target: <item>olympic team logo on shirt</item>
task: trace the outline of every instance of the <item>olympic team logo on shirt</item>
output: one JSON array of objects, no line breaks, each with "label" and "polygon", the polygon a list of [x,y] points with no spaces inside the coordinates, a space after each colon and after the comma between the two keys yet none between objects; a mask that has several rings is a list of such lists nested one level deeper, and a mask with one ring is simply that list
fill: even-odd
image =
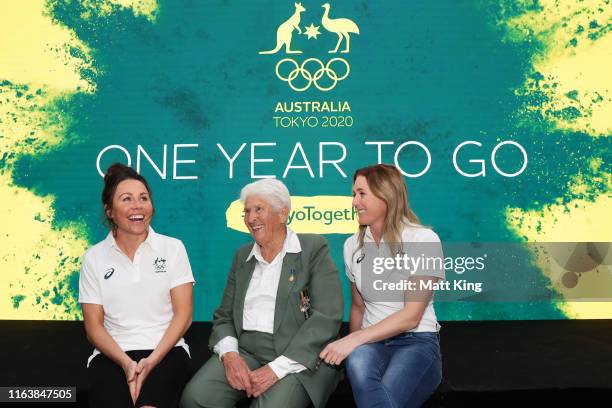
[{"label": "olympic team logo on shirt", "polygon": [[166,260],[162,258],[156,258],[154,262],[153,263],[155,273],[163,273],[167,272],[166,269]]},{"label": "olympic team logo on shirt", "polygon": [[107,280],[114,274],[115,269],[112,267],[111,267],[106,270],[104,275],[104,279]]}]

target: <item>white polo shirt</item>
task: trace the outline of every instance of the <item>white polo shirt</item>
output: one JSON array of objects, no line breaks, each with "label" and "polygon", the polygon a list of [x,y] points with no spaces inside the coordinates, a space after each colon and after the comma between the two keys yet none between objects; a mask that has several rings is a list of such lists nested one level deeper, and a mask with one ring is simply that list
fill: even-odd
[{"label": "white polo shirt", "polygon": [[[357,289],[364,298],[365,310],[362,324],[362,328],[366,328],[379,322],[390,315],[404,308],[404,302],[388,302],[376,301],[367,297],[362,291],[361,260],[362,251],[358,249],[358,234],[354,234],[345,241],[343,253],[347,278],[356,285]],[[405,226],[402,232],[402,243],[419,242],[425,242],[440,243],[440,240],[436,233],[430,229],[414,224],[410,224]],[[433,305],[433,298],[428,303],[420,322],[415,328],[409,331],[420,332],[437,332],[441,326],[438,323]],[[438,271],[430,271],[425,274],[421,273],[417,273],[417,275],[437,277],[443,279],[445,278],[444,270]],[[364,243],[370,243],[375,242],[368,225],[364,239]],[[438,253],[442,254],[441,247]],[[385,241],[381,239],[381,245]]]},{"label": "white polo shirt", "polygon": [[[180,240],[155,233],[150,226],[147,238],[136,251],[133,262],[121,251],[111,232],[104,240],[90,248],[82,258],[79,286],[79,303],[101,304],[104,309],[104,326],[123,351],[155,349],[168,327],[173,317],[170,289],[185,283],[195,282],[184,245]],[[189,354],[189,348],[182,337],[175,346],[182,346]],[[87,364],[100,352],[95,349]]]}]

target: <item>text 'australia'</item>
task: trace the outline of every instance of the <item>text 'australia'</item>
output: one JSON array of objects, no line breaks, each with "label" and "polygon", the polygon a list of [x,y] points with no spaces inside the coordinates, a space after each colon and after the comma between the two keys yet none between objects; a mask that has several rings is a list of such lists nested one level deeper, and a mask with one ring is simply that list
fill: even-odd
[{"label": "text 'australia'", "polygon": [[298,101],[294,102],[277,102],[274,113],[280,112],[289,113],[291,112],[296,113],[306,112],[304,113],[317,112],[350,112],[351,110],[350,105],[348,101],[325,101],[321,102],[317,101]]}]

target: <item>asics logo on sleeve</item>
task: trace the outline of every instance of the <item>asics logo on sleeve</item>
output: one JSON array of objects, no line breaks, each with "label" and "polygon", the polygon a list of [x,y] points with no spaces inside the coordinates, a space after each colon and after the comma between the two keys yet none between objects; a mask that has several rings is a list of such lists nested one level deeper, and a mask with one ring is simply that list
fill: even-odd
[{"label": "asics logo on sleeve", "polygon": [[116,269],[112,268],[113,267],[107,269],[105,274],[104,275],[104,279],[106,280],[110,278],[113,274],[115,270]]}]

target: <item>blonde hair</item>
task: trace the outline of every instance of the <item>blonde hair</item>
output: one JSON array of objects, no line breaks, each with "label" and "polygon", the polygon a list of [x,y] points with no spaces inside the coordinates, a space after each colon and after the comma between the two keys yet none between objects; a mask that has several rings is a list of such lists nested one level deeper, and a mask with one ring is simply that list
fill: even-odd
[{"label": "blonde hair", "polygon": [[[376,197],[384,201],[387,207],[387,211],[383,225],[382,237],[387,244],[401,243],[402,239],[402,230],[406,225],[421,226],[420,221],[409,205],[407,187],[399,170],[395,166],[384,164],[378,164],[358,169],[353,176],[353,185],[359,176],[365,177],[369,188]],[[358,235],[358,249],[362,249],[367,226],[365,225],[360,225]],[[398,248],[391,248],[394,250]]]}]

